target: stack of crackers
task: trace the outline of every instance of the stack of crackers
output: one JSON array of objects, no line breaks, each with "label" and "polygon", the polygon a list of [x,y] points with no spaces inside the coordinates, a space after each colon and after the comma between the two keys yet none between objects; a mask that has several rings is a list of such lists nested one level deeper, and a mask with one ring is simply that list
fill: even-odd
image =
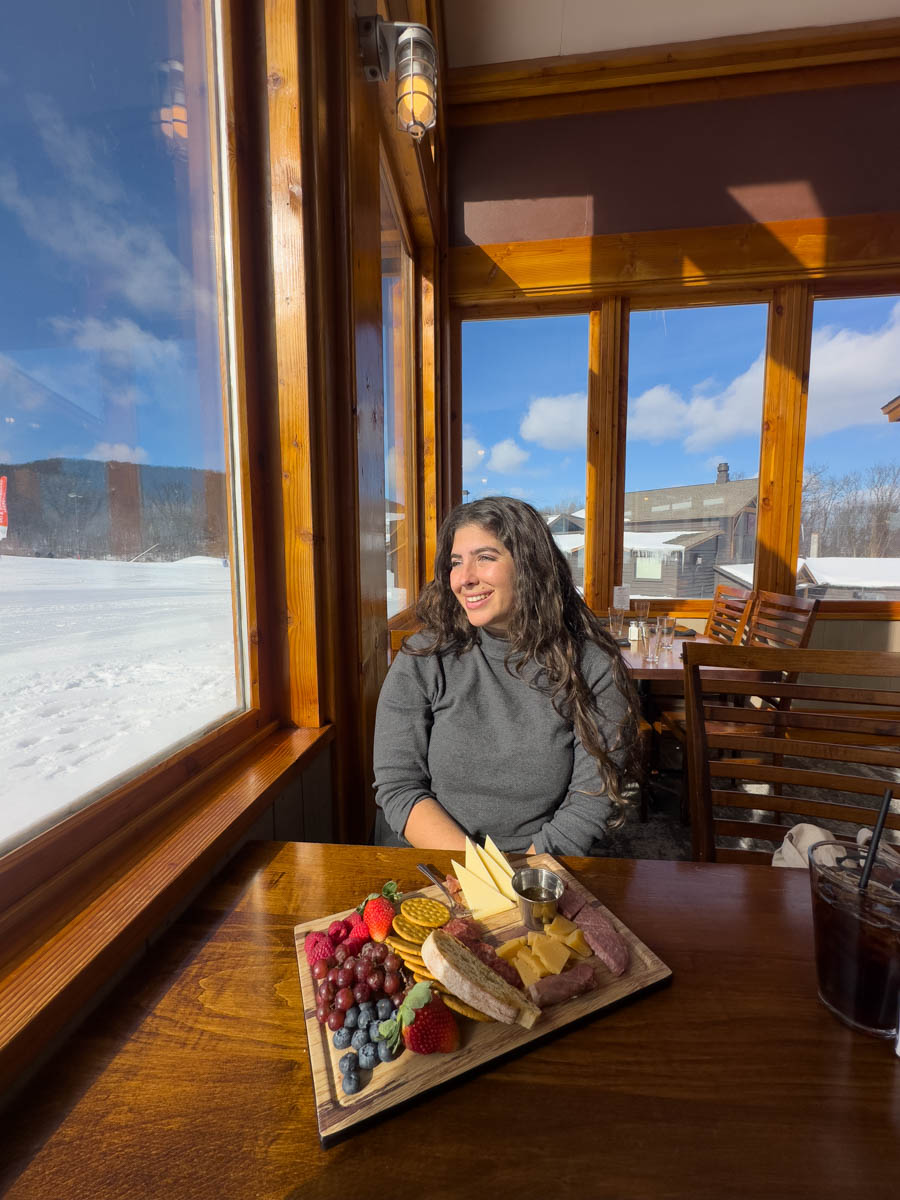
[{"label": "stack of crackers", "polygon": [[447,990],[427,969],[421,955],[422,944],[433,929],[444,927],[450,918],[450,910],[442,902],[424,897],[412,897],[402,901],[399,912],[393,920],[392,930],[385,939],[385,943],[400,957],[416,982],[427,981],[442,997],[447,1006],[461,1015],[473,1020],[484,1022],[492,1019],[459,999]]}]

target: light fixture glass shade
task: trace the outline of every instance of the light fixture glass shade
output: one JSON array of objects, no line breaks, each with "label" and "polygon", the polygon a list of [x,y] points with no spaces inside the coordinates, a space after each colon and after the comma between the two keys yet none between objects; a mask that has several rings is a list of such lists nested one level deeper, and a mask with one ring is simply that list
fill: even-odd
[{"label": "light fixture glass shade", "polygon": [[423,137],[426,131],[434,125],[436,120],[436,88],[437,76],[435,47],[429,31],[424,26],[412,25],[403,29],[398,38],[396,48],[396,109],[398,126],[417,140]]}]

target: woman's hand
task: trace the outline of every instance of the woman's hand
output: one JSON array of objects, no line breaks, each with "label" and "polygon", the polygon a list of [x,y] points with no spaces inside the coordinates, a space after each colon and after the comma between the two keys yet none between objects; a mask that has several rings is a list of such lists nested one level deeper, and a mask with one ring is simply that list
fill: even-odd
[{"label": "woman's hand", "polygon": [[410,814],[402,835],[413,847],[446,850],[464,850],[466,833],[449,815],[434,798],[426,796],[417,801]]}]

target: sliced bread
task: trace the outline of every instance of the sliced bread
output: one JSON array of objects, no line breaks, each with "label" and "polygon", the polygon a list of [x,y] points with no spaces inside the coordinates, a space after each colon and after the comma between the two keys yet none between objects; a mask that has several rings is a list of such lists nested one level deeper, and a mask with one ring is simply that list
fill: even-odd
[{"label": "sliced bread", "polygon": [[509,1024],[517,1023],[531,1029],[540,1015],[540,1009],[521,992],[510,985],[482,962],[458,940],[440,928],[431,932],[422,945],[422,957],[431,974],[461,1000],[498,1021]]}]

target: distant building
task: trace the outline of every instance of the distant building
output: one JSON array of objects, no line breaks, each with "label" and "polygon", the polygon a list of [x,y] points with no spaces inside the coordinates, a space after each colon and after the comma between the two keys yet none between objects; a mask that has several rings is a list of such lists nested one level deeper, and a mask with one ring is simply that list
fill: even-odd
[{"label": "distant building", "polygon": [[[819,599],[884,600],[900,600],[900,558],[807,557],[797,559],[797,594]],[[731,583],[750,588],[753,580],[753,562],[721,565],[717,569],[717,582]]]}]

